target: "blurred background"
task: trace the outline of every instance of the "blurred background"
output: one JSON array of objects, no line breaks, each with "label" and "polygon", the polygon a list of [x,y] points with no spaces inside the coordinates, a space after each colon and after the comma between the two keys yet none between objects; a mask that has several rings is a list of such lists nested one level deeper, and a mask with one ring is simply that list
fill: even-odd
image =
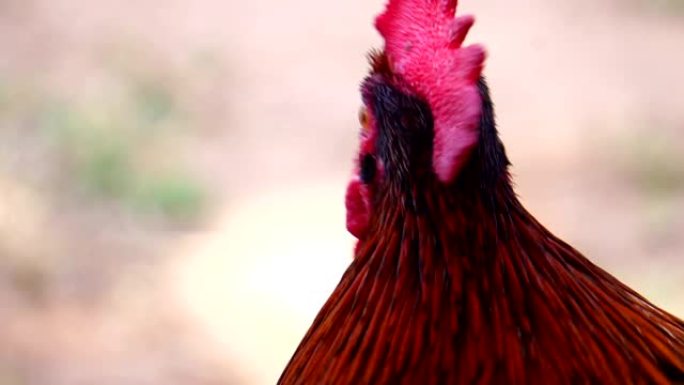
[{"label": "blurred background", "polygon": [[[45,0],[0,0],[0,385],[119,384],[273,384],[319,308],[350,261],[353,241],[345,231],[343,197],[356,145],[359,82],[366,73],[365,51],[382,44],[371,23],[384,1],[166,0],[107,1]],[[684,29],[684,0],[582,0],[570,2],[531,0],[462,0],[461,9],[479,16],[469,39],[487,44],[489,55],[486,70],[521,198],[545,225],[618,277],[678,316],[684,316]]]}]

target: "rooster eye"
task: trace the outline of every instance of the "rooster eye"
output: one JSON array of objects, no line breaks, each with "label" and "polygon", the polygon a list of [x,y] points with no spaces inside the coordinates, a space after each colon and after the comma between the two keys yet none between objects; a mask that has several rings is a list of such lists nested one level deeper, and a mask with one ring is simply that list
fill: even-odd
[{"label": "rooster eye", "polygon": [[358,116],[359,123],[360,123],[363,130],[363,131],[367,131],[369,128],[369,117],[367,108],[366,108],[362,106],[359,111]]},{"label": "rooster eye", "polygon": [[376,168],[375,158],[369,154],[365,154],[362,158],[360,164],[360,172],[359,176],[361,180],[365,185],[371,182],[375,176]]}]

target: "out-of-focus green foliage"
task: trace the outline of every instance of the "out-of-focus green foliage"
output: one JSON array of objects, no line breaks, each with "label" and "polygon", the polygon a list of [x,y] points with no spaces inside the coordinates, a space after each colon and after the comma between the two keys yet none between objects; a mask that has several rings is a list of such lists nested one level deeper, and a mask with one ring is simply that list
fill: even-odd
[{"label": "out-of-focus green foliage", "polygon": [[641,8],[655,11],[662,14],[677,14],[679,15],[684,14],[684,0],[634,0]]},{"label": "out-of-focus green foliage", "polygon": [[174,98],[170,90],[166,88],[159,82],[151,81],[143,79],[134,84],[131,90],[134,102],[137,108],[136,114],[141,123],[145,123],[153,125],[171,117],[176,111],[176,107]]},{"label": "out-of-focus green foliage", "polygon": [[653,5],[664,11],[671,11],[684,12],[684,1],[680,0],[656,0],[651,2],[655,4]]},{"label": "out-of-focus green foliage", "polygon": [[139,182],[139,190],[132,196],[135,204],[143,210],[153,210],[166,216],[180,220],[191,220],[202,210],[206,197],[205,192],[198,183],[187,175],[180,174],[178,175],[164,175],[148,180]]},{"label": "out-of-focus green foliage", "polygon": [[676,141],[663,134],[662,130],[653,130],[647,134],[639,135],[631,140],[625,165],[627,168],[626,172],[638,187],[647,194],[661,197],[675,194],[684,190],[684,156]]},{"label": "out-of-focus green foliage", "polygon": [[43,94],[41,88],[28,84],[0,82],[0,121],[10,127],[27,122],[36,127],[18,135],[35,135],[39,141],[47,142],[50,154],[47,161],[57,161],[60,183],[72,191],[80,191],[94,198],[110,200],[142,214],[154,214],[173,221],[190,221],[197,218],[204,209],[207,195],[203,185],[186,170],[181,149],[177,144],[179,137],[191,131],[189,121],[171,84],[144,73],[131,73],[114,68],[117,93],[107,89],[94,97],[80,97],[72,98]]},{"label": "out-of-focus green foliage", "polygon": [[5,79],[1,76],[0,77],[0,115],[4,112],[7,107],[9,99],[9,95],[7,83]]},{"label": "out-of-focus green foliage", "polygon": [[[679,200],[684,190],[684,154],[678,141],[668,133],[668,129],[647,129],[638,131],[634,136],[623,138],[623,153],[621,164],[621,172],[636,189],[641,194],[645,220],[643,233],[657,245],[666,244],[668,240],[673,240],[679,238],[675,224],[680,214],[676,208]],[[651,127],[658,124],[652,122],[644,126]]]}]

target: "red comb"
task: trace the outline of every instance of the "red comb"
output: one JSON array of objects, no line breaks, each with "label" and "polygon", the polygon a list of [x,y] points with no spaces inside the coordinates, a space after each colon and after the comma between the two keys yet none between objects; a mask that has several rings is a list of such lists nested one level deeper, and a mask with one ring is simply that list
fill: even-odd
[{"label": "red comb", "polygon": [[477,45],[462,47],[462,43],[474,21],[473,17],[469,15],[454,18],[457,0],[390,0],[384,13],[377,17],[375,25],[385,40],[385,52],[393,73],[404,79],[412,90],[427,101],[433,113],[434,123],[433,166],[438,177],[444,182],[451,181],[466,160],[469,152],[477,142],[481,105],[477,83],[481,73],[485,55],[484,47]]}]

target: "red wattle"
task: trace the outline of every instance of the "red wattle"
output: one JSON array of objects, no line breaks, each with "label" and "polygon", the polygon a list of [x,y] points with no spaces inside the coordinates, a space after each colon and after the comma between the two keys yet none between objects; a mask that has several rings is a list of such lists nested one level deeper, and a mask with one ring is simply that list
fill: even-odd
[{"label": "red wattle", "polygon": [[354,236],[359,239],[363,238],[367,231],[370,217],[370,206],[367,188],[361,181],[355,178],[348,185],[345,199],[346,211],[346,225],[349,232]]}]

